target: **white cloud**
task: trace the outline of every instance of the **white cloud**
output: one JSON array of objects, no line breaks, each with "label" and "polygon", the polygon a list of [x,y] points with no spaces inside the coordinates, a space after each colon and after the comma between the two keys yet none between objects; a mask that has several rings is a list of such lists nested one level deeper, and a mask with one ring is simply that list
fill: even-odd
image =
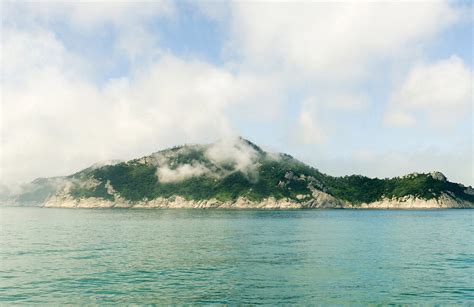
[{"label": "white cloud", "polygon": [[[229,28],[230,33],[225,50],[230,58],[241,61],[240,65],[250,71],[265,71],[280,77],[286,92],[297,90],[302,96],[315,97],[311,107],[302,102],[295,129],[302,132],[296,138],[307,144],[318,144],[327,139],[327,123],[338,121],[337,110],[360,111],[371,104],[382,104],[384,101],[370,101],[374,96],[369,94],[377,90],[368,88],[368,84],[376,80],[388,80],[393,72],[394,67],[406,66],[423,51],[423,46],[437,34],[464,18],[465,9],[447,1],[403,2],[270,2],[233,1],[228,6],[227,12],[220,7],[218,11],[201,4],[200,9]],[[392,114],[392,121],[407,124],[414,121],[413,115],[400,111]]]},{"label": "white cloud", "polygon": [[304,144],[317,144],[321,143],[325,141],[327,137],[326,127],[322,120],[322,117],[319,113],[317,100],[313,97],[309,97],[303,102],[301,110],[299,114],[297,125],[297,129],[292,137],[296,140]]},{"label": "white cloud", "polygon": [[300,73],[307,77],[325,80],[331,79],[340,80],[349,80],[366,76],[368,66],[375,64],[378,60],[392,57],[428,39],[434,34],[460,18],[460,13],[447,2],[441,1],[419,2],[287,2],[254,2],[236,1],[231,4],[231,25],[232,35],[229,50],[234,50],[250,65],[262,68],[272,67]]},{"label": "white cloud", "polygon": [[16,28],[24,31],[33,32],[43,29],[55,29],[69,34],[92,37],[96,40],[105,40],[107,35],[114,32],[110,45],[114,47],[108,56],[108,60],[112,62],[124,55],[135,64],[139,62],[146,62],[161,52],[159,44],[159,37],[150,26],[150,22],[166,18],[173,18],[176,10],[172,1],[165,0],[155,1],[72,1],[67,0],[53,1],[28,1],[22,2],[2,1],[1,5],[3,22],[2,27]]},{"label": "white cloud", "polygon": [[255,95],[259,97],[270,87],[267,79],[256,80],[198,60],[178,58],[172,55],[163,55],[151,65],[137,70],[130,77],[107,81],[103,86],[96,85],[83,71],[81,61],[64,47],[52,33],[45,31],[32,32],[4,29],[7,34],[3,41],[3,63],[8,63],[3,69],[7,78],[2,85],[2,143],[1,180],[10,182],[29,180],[41,176],[65,175],[99,161],[117,158],[127,159],[152,152],[164,147],[181,143],[209,141],[232,133],[233,129],[227,111],[238,104],[244,106],[247,100],[252,101]]},{"label": "white cloud", "polygon": [[[369,105],[366,93],[355,90],[374,75],[374,66],[384,60],[399,61],[399,55],[418,46],[459,18],[458,11],[447,2],[387,3],[343,3],[299,2],[278,3],[235,2],[229,5],[229,12],[221,5],[211,7],[207,15],[230,26],[229,41],[226,50],[237,56],[229,58],[235,61],[219,67],[193,58],[180,58],[163,51],[159,45],[159,30],[148,28],[150,21],[175,14],[174,4],[166,1],[132,2],[2,2],[2,137],[1,181],[29,180],[35,177],[67,174],[101,160],[133,158],[175,144],[208,141],[234,133],[233,125],[249,118],[259,122],[283,115],[296,124],[300,141],[307,144],[319,144],[325,141],[332,130],[329,124],[338,120],[337,114],[327,118],[328,110],[361,110]],[[67,48],[54,33],[62,23],[81,34],[88,33],[98,40],[111,28],[115,29],[110,37],[113,51],[109,60],[115,63],[120,56],[126,55],[130,63],[132,74],[115,80],[106,80],[98,86],[95,73],[103,63],[94,58],[76,54]],[[302,103],[297,120],[284,112],[298,108],[283,105],[286,96],[313,97]],[[398,107],[398,122],[409,124],[415,120],[422,107]],[[235,161],[244,170],[251,156],[244,155]],[[189,174],[200,169],[182,169],[179,174]],[[440,110],[449,107],[435,107]]]},{"label": "white cloud", "polygon": [[[260,154],[245,141],[239,137],[230,134],[207,146],[191,147],[184,147],[172,152],[160,152],[154,155],[157,165],[157,175],[160,182],[175,182],[185,180],[195,176],[208,175],[218,177],[226,175],[235,172],[240,172],[248,178],[252,180],[257,180],[258,176],[257,169],[259,165],[258,159]],[[172,165],[170,159],[174,154],[178,155],[194,149],[203,150],[203,155],[213,165],[207,166],[199,161],[190,161],[186,164]]]},{"label": "white cloud", "polygon": [[171,15],[174,11],[174,6],[172,2],[167,0],[153,1],[103,1],[99,2],[79,1],[72,1],[65,4],[63,8],[59,8],[61,15],[65,10],[70,13],[73,23],[82,27],[93,27],[99,24],[110,23],[119,26],[128,26],[139,21],[147,20],[165,15]]},{"label": "white cloud", "polygon": [[96,30],[98,26],[111,25],[117,27],[121,27],[128,26],[158,17],[174,15],[175,9],[172,1],[165,0],[155,1],[148,0],[140,1],[68,1],[70,0],[50,1],[2,1],[2,7],[7,23],[12,23],[17,24],[19,20],[27,19],[24,22],[49,24],[61,20],[83,31],[87,31]]},{"label": "white cloud", "polygon": [[69,53],[53,32],[44,29],[38,28],[28,31],[22,31],[14,28],[2,27],[1,52],[1,56],[2,82],[8,84],[20,84],[37,72],[41,70],[55,70],[62,69],[61,73],[69,75],[80,73],[86,73],[88,65],[82,60],[73,54]]},{"label": "white cloud", "polygon": [[254,179],[256,175],[258,152],[247,143],[238,137],[226,137],[215,143],[206,151],[205,155],[214,163],[219,165],[226,164],[230,164],[234,171],[239,171],[241,172],[250,178]]},{"label": "white cloud", "polygon": [[157,174],[159,181],[164,183],[175,182],[181,181],[193,177],[202,175],[208,173],[210,170],[203,165],[198,163],[194,163],[192,164],[184,164],[179,166],[175,169],[172,169],[167,166],[162,166],[157,169]]},{"label": "white cloud", "polygon": [[451,56],[450,58],[444,59],[434,63],[426,64],[418,64],[411,70],[392,95],[391,101],[385,119],[385,123],[396,126],[411,126],[426,117],[431,124],[442,126],[453,124],[470,114],[469,110],[472,110],[473,96],[472,72],[463,62],[458,56]]}]

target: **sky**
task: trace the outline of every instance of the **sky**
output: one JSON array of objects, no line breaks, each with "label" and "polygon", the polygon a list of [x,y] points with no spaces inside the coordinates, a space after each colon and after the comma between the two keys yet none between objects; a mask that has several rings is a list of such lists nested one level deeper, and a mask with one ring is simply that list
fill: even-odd
[{"label": "sky", "polygon": [[429,1],[405,2],[385,1],[358,2],[182,1],[31,1],[1,1],[1,36],[0,181],[4,184],[15,184],[41,177],[68,175],[100,161],[133,159],[179,144],[204,143],[239,135],[272,152],[284,152],[331,175],[359,174],[381,178],[398,176],[413,172],[441,171],[452,181],[474,186],[473,143],[473,30],[474,9],[471,1]]}]

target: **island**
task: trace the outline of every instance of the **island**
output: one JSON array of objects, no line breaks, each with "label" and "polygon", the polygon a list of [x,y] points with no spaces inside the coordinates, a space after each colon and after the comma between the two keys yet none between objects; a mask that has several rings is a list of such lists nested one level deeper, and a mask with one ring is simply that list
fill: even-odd
[{"label": "island", "polygon": [[69,176],[37,179],[21,187],[19,192],[2,194],[2,203],[65,208],[214,208],[237,209],[301,209],[324,208],[357,209],[421,209],[444,208],[474,208],[474,188],[448,181],[442,172],[414,173],[399,177],[380,179],[357,175],[336,177],[328,175],[286,154],[268,152],[242,137],[221,140],[211,144],[184,145],[162,150],[140,158],[124,162],[114,161],[99,163]]}]

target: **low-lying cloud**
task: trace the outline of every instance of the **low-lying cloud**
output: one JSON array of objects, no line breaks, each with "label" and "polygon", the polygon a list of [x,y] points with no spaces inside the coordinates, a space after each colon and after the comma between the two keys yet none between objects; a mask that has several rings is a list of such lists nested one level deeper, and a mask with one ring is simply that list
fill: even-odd
[{"label": "low-lying cloud", "polygon": [[212,162],[219,165],[226,164],[232,165],[234,171],[239,171],[251,178],[255,177],[256,173],[258,153],[255,149],[243,140],[239,138],[225,138],[215,143],[206,151],[205,156]]},{"label": "low-lying cloud", "polygon": [[[233,137],[226,137],[202,149],[204,157],[211,163],[206,165],[198,161],[193,161],[189,163],[178,165],[173,167],[170,161],[172,157],[168,153],[167,156],[159,154],[155,157],[158,165],[156,173],[160,182],[166,183],[173,182],[177,182],[198,176],[205,175],[219,177],[227,175],[234,172],[240,172],[250,180],[258,180],[258,158],[259,153],[254,148],[241,138]],[[186,154],[186,150],[194,150],[189,148],[185,147],[179,150],[176,154]]]},{"label": "low-lying cloud", "polygon": [[210,170],[205,166],[199,163],[192,163],[190,164],[184,164],[173,169],[166,165],[158,168],[157,170],[157,174],[159,181],[163,183],[176,182],[191,178],[192,177],[199,176],[210,172]]}]

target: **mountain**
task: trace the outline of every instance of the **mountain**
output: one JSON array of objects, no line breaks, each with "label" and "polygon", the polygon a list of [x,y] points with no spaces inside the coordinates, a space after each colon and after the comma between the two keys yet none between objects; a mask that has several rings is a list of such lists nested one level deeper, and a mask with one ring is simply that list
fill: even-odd
[{"label": "mountain", "polygon": [[416,173],[389,179],[370,178],[359,175],[333,177],[301,162],[289,155],[269,153],[244,138],[233,138],[206,145],[185,145],[163,150],[141,158],[124,162],[114,161],[104,164],[96,164],[70,176],[38,179],[22,187],[21,191],[7,196],[8,201],[23,204],[33,204],[48,207],[85,207],[89,208],[104,207],[165,208],[367,208],[474,208],[474,189],[448,181],[442,173],[436,172],[421,174]]}]

